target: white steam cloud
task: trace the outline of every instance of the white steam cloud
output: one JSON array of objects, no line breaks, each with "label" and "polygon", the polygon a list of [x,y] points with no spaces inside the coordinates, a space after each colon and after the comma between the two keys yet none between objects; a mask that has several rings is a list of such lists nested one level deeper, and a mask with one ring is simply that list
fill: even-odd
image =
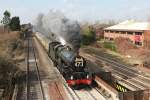
[{"label": "white steam cloud", "polygon": [[62,43],[64,45],[69,45],[72,49],[76,50],[75,51],[79,49],[80,45],[81,38],[80,31],[80,26],[77,21],[72,21],[65,17],[62,13],[63,12],[61,12],[57,10],[50,10],[48,14],[44,15],[45,14],[39,14],[36,20],[34,27],[35,30],[43,34],[49,38],[50,39],[54,41],[58,41]]}]

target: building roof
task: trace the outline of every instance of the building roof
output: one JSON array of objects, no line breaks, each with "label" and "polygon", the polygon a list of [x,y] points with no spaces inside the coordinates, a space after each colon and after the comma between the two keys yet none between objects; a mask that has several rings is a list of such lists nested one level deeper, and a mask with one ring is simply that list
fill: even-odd
[{"label": "building roof", "polygon": [[128,20],[126,21],[125,21],[116,25],[106,28],[104,29],[107,30],[142,30],[140,31],[145,30],[150,30],[150,22],[139,22],[132,20]]}]

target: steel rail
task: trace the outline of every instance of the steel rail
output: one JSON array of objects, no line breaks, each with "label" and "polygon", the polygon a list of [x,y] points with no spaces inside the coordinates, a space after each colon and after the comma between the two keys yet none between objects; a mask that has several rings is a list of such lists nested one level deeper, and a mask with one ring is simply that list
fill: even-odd
[{"label": "steel rail", "polygon": [[30,90],[30,85],[29,81],[30,83],[29,78],[29,39],[27,39],[28,44],[27,45],[27,100],[29,100]]},{"label": "steel rail", "polygon": [[[38,65],[36,60],[37,60],[35,52],[35,47],[33,46],[33,42],[32,37],[28,37],[27,40],[28,43],[26,44],[28,45],[27,48],[27,100],[30,100],[30,83],[31,85],[30,80],[30,64],[29,59],[30,61],[30,57],[31,51],[33,53],[34,61],[35,61],[35,65],[37,76],[38,81],[40,86],[40,88],[41,92],[40,90],[42,97],[43,100],[46,100],[44,92],[44,90],[41,79],[39,70]],[[31,42],[31,46],[30,44]]]},{"label": "steel rail", "polygon": [[39,69],[39,67],[36,60],[35,47],[33,45],[33,40],[31,40],[32,44],[33,52],[35,63],[37,72],[37,76],[39,81],[42,94],[43,98],[43,100],[46,100],[44,92],[44,90],[41,79]]}]

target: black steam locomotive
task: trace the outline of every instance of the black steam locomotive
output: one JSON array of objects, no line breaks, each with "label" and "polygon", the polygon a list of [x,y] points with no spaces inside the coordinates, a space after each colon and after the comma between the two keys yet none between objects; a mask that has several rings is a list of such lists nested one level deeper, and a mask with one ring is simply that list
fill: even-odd
[{"label": "black steam locomotive", "polygon": [[86,62],[84,58],[80,56],[79,55],[79,54],[75,52],[70,48],[63,45],[59,42],[51,42],[50,44],[49,42],[49,46],[48,53],[49,57],[51,58],[54,64],[58,69],[63,76],[66,80],[69,86],[74,86],[82,84],[88,85],[92,85],[91,84],[93,80],[93,76],[88,70],[86,66]]},{"label": "black steam locomotive", "polygon": [[63,45],[59,42],[55,40],[51,41],[43,35],[41,33],[37,32],[36,32],[35,36],[41,43],[45,49],[48,53],[49,57],[50,57],[54,64],[66,80],[68,84],[68,85],[72,86],[76,86],[81,84],[90,85],[92,85],[91,84],[93,80],[94,76],[93,74],[89,72],[88,68],[86,66],[86,60],[77,53],[75,52],[68,46]]}]

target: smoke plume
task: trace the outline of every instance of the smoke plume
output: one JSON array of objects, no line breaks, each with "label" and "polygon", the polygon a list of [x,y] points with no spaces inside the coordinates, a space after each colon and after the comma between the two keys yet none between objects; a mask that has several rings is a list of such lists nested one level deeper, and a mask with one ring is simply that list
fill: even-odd
[{"label": "smoke plume", "polygon": [[79,49],[80,45],[81,37],[80,32],[80,28],[79,24],[75,21],[73,21],[65,17],[60,11],[56,10],[50,10],[48,14],[44,15],[45,14],[39,14],[36,20],[34,27],[35,30],[43,34],[50,39],[54,41],[54,40],[57,41],[61,42],[63,45],[67,45],[69,46],[76,51],[77,50]]}]

